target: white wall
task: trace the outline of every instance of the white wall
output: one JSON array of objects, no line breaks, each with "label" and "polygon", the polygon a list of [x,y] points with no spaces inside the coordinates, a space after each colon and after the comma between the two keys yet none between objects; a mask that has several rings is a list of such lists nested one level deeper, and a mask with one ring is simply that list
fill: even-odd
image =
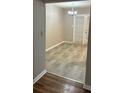
[{"label": "white wall", "polygon": [[54,6],[50,5],[46,5],[46,49],[63,41],[64,39],[64,9]]}]

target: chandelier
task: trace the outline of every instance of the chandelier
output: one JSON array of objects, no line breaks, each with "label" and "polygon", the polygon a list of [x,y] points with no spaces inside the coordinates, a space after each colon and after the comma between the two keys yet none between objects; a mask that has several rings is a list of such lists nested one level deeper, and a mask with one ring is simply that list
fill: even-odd
[{"label": "chandelier", "polygon": [[70,9],[68,12],[68,14],[72,16],[77,15],[77,11],[73,10],[75,9],[73,7],[71,11]]}]

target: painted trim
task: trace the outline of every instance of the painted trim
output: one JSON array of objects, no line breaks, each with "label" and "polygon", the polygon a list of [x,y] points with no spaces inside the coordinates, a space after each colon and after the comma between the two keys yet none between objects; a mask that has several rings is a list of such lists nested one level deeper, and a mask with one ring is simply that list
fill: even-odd
[{"label": "painted trim", "polygon": [[45,50],[46,52],[58,46],[63,43],[65,42],[63,41],[59,43],[50,47],[51,48],[48,48]]},{"label": "painted trim", "polygon": [[52,49],[62,44],[63,43],[72,43],[70,44],[74,43],[70,41],[63,41],[59,43],[50,47],[49,49],[48,47],[45,51],[47,52]]},{"label": "painted trim", "polygon": [[83,85],[83,89],[85,89],[91,91],[91,86],[89,85]]},{"label": "painted trim", "polygon": [[72,42],[70,41],[65,41],[62,43],[71,43],[72,45],[73,41]]},{"label": "painted trim", "polygon": [[[77,15],[76,15],[72,18],[74,19],[73,22],[73,43],[75,43],[75,39],[76,27],[76,17],[80,16],[85,17],[86,16],[91,16],[88,14],[79,14]],[[84,18],[84,19],[85,19],[86,18]],[[84,22],[84,24],[85,24],[85,23]],[[84,31],[83,30],[83,32],[84,32]]]},{"label": "painted trim", "polygon": [[46,75],[47,70],[45,70],[47,69],[43,70],[40,74],[36,76],[37,77],[33,79],[33,84],[35,84],[45,73]]},{"label": "painted trim", "polygon": [[76,82],[82,84],[83,84],[85,83],[77,80],[76,80],[69,78],[62,76],[52,72],[47,71],[47,72],[52,74],[63,78],[66,79]]}]

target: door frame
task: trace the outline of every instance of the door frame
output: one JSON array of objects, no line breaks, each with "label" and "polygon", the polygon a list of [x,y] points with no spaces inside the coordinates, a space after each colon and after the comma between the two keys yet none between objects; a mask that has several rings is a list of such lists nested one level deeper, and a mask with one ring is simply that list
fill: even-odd
[{"label": "door frame", "polygon": [[[88,36],[88,41],[87,53],[87,57],[86,61],[87,60],[88,62],[85,62],[87,63],[86,66],[85,78],[86,76],[85,80],[85,82],[84,86],[88,86],[88,88],[82,87],[85,89],[90,90],[92,89],[90,89],[91,85],[88,85],[87,82],[89,80],[86,79],[88,76],[88,79],[92,77],[90,76],[89,78],[89,74],[92,74],[87,72],[91,72],[88,70],[91,70],[91,66],[90,69],[88,69],[86,68],[90,66],[87,66],[87,64],[91,64],[91,61],[90,58],[91,59],[91,52],[88,52],[89,51],[91,51],[91,11],[90,14],[88,14],[90,18],[89,22],[90,20],[89,25],[89,29],[88,33],[89,31]],[[56,3],[63,2],[76,1],[89,1],[87,0],[41,0],[45,3],[43,4],[50,3]],[[89,62],[88,60],[89,59],[90,60],[90,61]],[[83,15],[82,14],[80,15],[79,16]],[[85,15],[87,14],[83,14],[84,15]],[[91,10],[91,9],[90,8],[90,10]],[[89,55],[89,56],[88,57],[88,55]],[[91,83],[91,82],[90,81],[90,83]]]},{"label": "door frame", "polygon": [[[76,30],[75,27],[76,17],[80,16],[84,17],[83,16],[85,17],[86,16],[90,17],[90,14],[76,14],[78,15],[74,15],[73,18],[74,19],[73,22],[73,44],[75,41],[75,34]],[[88,30],[88,32],[89,32],[89,31]],[[83,33],[84,35],[84,32]],[[84,43],[84,40],[83,41]]]}]

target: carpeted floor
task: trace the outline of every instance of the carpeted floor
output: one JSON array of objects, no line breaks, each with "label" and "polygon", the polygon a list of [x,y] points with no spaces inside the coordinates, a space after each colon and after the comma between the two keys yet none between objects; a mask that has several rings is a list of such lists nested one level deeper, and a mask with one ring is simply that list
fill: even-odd
[{"label": "carpeted floor", "polygon": [[87,50],[87,46],[85,46],[78,44],[74,44],[64,43],[60,45],[55,48],[50,50],[47,52],[46,53],[46,67],[48,71],[49,72],[62,76],[72,79],[79,81],[83,83],[84,83],[85,77],[86,61]]}]

